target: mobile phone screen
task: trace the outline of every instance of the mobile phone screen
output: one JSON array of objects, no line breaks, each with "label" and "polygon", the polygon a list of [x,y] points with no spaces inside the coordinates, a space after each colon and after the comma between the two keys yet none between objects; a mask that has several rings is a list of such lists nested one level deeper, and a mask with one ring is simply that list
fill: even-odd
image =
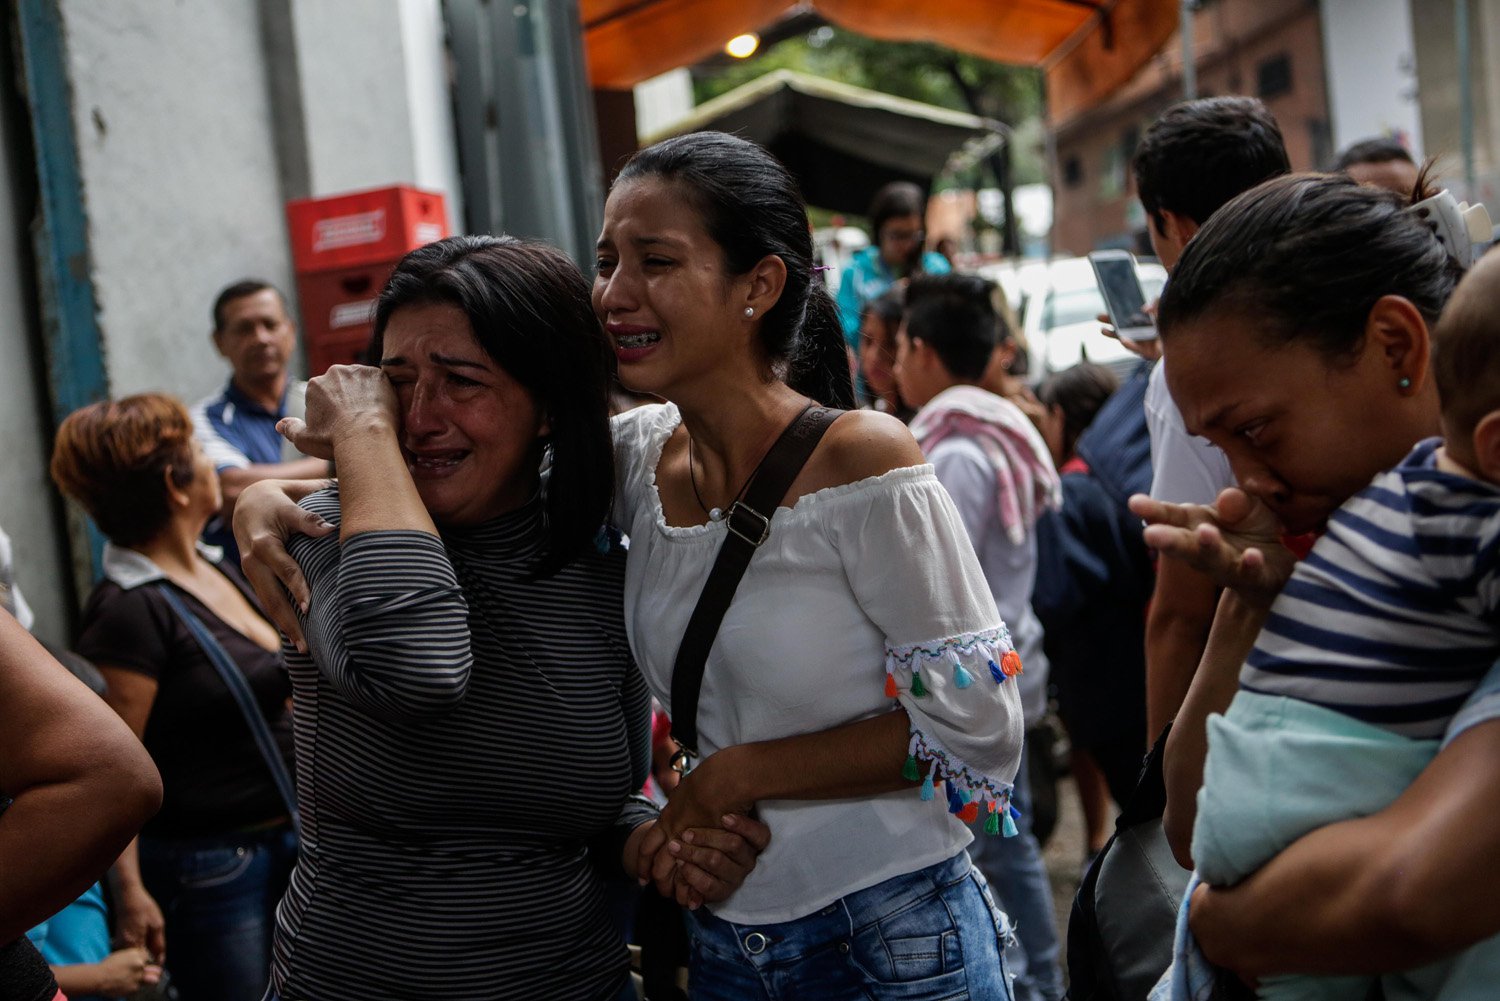
[{"label": "mobile phone screen", "polygon": [[1134,262],[1130,257],[1092,258],[1098,281],[1107,311],[1115,325],[1119,336],[1137,340],[1149,339],[1155,336],[1154,321],[1145,311],[1146,302]]}]

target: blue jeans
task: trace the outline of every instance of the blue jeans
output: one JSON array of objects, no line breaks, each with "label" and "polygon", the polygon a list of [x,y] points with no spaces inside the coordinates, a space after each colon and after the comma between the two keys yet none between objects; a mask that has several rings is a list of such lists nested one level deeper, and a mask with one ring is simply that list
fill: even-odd
[{"label": "blue jeans", "polygon": [[1060,947],[1056,929],[1053,897],[1040,846],[1032,831],[1027,755],[1024,749],[1012,796],[1014,804],[1021,813],[1016,837],[1004,838],[983,833],[984,815],[972,826],[976,837],[969,850],[974,862],[986,879],[1011,921],[1014,934],[1006,956],[1015,977],[1016,1001],[1060,1001],[1066,995],[1059,962]]},{"label": "blue jeans", "polygon": [[738,925],[719,919],[703,909],[693,913],[689,992],[695,1001],[786,1001],[808,998],[842,1001],[1012,1001],[1009,973],[999,944],[1008,926],[966,854],[961,852],[948,860],[848,895],[812,915],[786,922],[762,925]]},{"label": "blue jeans", "polygon": [[260,1001],[268,984],[275,909],[285,891],[296,859],[296,841],[288,827],[188,839],[140,838],[139,855],[143,881],[165,916],[168,969],[183,1001]]}]

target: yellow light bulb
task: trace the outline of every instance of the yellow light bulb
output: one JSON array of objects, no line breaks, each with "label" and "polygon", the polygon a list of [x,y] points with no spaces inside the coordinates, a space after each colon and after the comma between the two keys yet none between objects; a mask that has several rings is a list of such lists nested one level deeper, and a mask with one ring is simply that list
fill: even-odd
[{"label": "yellow light bulb", "polygon": [[726,53],[733,57],[742,59],[750,56],[758,49],[760,40],[757,34],[747,33],[732,38],[725,46]]}]

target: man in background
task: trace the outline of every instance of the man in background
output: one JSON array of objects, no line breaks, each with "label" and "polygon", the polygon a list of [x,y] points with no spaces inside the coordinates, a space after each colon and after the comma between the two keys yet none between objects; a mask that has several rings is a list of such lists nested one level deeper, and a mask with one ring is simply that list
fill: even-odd
[{"label": "man in background", "polygon": [[305,382],[291,378],[290,365],[296,349],[296,328],[288,314],[284,297],[266,281],[246,279],[221,290],[213,306],[213,343],[231,367],[231,378],[223,390],[197,404],[192,411],[195,434],[220,475],[224,503],[218,518],[211,521],[204,537],[206,541],[238,558],[230,523],[237,497],[249,484],[266,478],[313,479],[329,475],[326,461],[299,454],[274,429],[283,417],[304,417]]}]

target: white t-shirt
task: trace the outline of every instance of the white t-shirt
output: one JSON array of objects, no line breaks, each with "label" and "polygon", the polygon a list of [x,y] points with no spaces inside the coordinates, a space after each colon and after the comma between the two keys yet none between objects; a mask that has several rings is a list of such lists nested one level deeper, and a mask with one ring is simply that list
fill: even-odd
[{"label": "white t-shirt", "polygon": [[1153,473],[1151,496],[1160,502],[1212,504],[1221,490],[1237,485],[1224,451],[1201,437],[1190,434],[1166,384],[1165,373],[1166,359],[1162,359],[1150,373],[1144,404],[1149,432]]},{"label": "white t-shirt", "polygon": [[[927,464],[815,492],[774,513],[769,539],[757,551],[722,622],[705,666],[697,723],[703,754],[738,744],[815,732],[889,712],[899,702],[912,718],[911,752],[921,773],[936,779],[936,795],[925,802],[915,788],[867,797],[814,801],[761,801],[758,810],[773,839],[742,887],[713,911],[725,920],[750,924],[796,920],[852,892],[950,858],[972,839],[966,826],[948,812],[944,778],[986,805],[992,797],[1003,810],[1020,756],[1022,716],[1016,684],[995,682],[1010,641],[956,509]],[[663,446],[681,419],[675,405],[640,407],[614,419],[618,484],[613,523],[631,537],[625,592],[626,621],[635,658],[657,699],[669,705],[674,660],[688,621],[727,530],[723,522],[687,527],[667,527],[654,480]],[[897,701],[885,695],[888,673],[896,680]],[[925,694],[911,694],[919,672]]]},{"label": "white t-shirt", "polygon": [[1021,657],[1025,670],[1017,678],[1026,726],[1031,729],[1045,716],[1049,664],[1043,649],[1043,628],[1031,605],[1037,566],[1037,547],[1035,535],[1030,531],[1022,542],[1013,544],[1002,527],[998,510],[995,469],[979,444],[971,439],[954,436],[943,440],[927,455],[939,482],[948,491],[966,529],[1003,621],[1009,628],[1016,651]]}]

